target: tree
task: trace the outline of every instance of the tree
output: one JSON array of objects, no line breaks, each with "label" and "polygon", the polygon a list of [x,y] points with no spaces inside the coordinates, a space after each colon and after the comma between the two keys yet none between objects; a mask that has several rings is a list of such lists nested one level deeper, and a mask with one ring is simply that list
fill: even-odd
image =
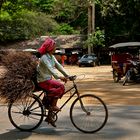
[{"label": "tree", "polygon": [[1,0],[0,3],[0,10],[1,10],[3,3],[7,0]]},{"label": "tree", "polygon": [[135,37],[138,35],[140,35],[140,26],[139,28],[140,19],[139,15],[140,11],[140,2],[137,0],[102,0],[102,15],[104,20],[104,24],[106,40],[106,45],[108,46],[115,43],[119,42],[130,41],[138,41],[139,39]]},{"label": "tree", "polygon": [[100,57],[100,49],[105,46],[105,37],[104,32],[102,29],[101,31],[99,27],[97,27],[95,31],[94,33],[93,31],[92,35],[91,33],[85,42],[84,45],[85,43],[85,47],[89,47],[89,45],[92,49],[92,52],[96,52],[98,59],[99,61]]},{"label": "tree", "polygon": [[88,45],[92,47],[93,49],[99,46],[102,47],[106,46],[104,45],[105,41],[105,37],[104,32],[102,29],[101,31],[99,27],[97,27],[95,31],[94,33],[93,31],[93,33],[89,35],[88,39],[85,41],[85,45],[87,48]]}]

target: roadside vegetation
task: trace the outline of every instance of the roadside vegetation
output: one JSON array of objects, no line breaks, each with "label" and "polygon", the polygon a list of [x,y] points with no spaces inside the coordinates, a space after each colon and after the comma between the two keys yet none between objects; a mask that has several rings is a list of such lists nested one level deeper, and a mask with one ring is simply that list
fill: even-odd
[{"label": "roadside vegetation", "polygon": [[[0,42],[12,42],[31,39],[36,38],[42,35],[61,35],[78,34],[87,35],[88,23],[88,0],[46,0],[48,1],[42,0],[1,0],[0,3]],[[95,0],[95,28],[95,32],[89,39],[86,43],[90,43],[97,44],[100,46],[107,46],[118,41],[128,40],[131,41],[138,40],[140,37],[140,19],[139,15],[140,11],[140,4],[138,0]]]}]

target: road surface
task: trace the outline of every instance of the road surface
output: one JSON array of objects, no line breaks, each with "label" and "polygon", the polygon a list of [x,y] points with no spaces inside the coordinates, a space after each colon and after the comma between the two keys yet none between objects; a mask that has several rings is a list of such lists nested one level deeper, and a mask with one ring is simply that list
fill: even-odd
[{"label": "road surface", "polygon": [[[105,127],[98,132],[94,134],[86,134],[79,131],[75,128],[70,121],[69,114],[69,110],[70,104],[64,108],[58,116],[59,118],[57,122],[57,129],[50,126],[44,121],[39,128],[32,132],[22,132],[16,129],[12,125],[9,121],[7,114],[7,106],[3,104],[0,105],[0,140],[40,140],[38,139],[45,140],[74,140],[72,139],[80,140],[84,140],[86,139],[91,140],[95,139],[96,140],[140,140],[140,102],[140,91],[139,84],[130,84],[122,87],[122,82],[117,83],[113,83],[111,70],[111,66],[105,66],[80,68],[76,66],[64,66],[71,75],[79,75],[77,81],[81,94],[91,93],[96,95],[103,99],[107,105],[109,113],[108,121]],[[60,105],[69,95],[66,95],[62,100],[58,100]],[[66,89],[72,84],[66,84]]]}]

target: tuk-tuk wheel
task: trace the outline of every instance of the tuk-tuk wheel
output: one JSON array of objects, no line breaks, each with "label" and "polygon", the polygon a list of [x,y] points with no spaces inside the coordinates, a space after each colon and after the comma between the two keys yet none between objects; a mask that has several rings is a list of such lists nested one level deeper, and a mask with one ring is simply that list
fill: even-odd
[{"label": "tuk-tuk wheel", "polygon": [[117,71],[113,70],[113,78],[115,83],[119,82],[120,79],[118,74]]}]

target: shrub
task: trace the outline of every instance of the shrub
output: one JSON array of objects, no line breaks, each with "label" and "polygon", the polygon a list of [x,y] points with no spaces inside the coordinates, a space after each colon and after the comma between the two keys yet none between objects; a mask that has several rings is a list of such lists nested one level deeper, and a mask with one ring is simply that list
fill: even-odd
[{"label": "shrub", "polygon": [[30,39],[34,37],[36,37],[48,33],[46,32],[51,32],[55,31],[57,26],[58,26],[56,22],[54,21],[48,16],[46,14],[40,13],[24,10],[23,10],[19,12],[12,15],[13,16],[8,15],[8,13],[1,13],[0,20],[1,20],[0,25],[0,41],[4,42],[7,41],[12,41]]},{"label": "shrub", "polygon": [[61,24],[57,30],[58,33],[59,31],[59,34],[67,35],[70,34],[78,34],[78,32],[73,29],[74,28],[69,25],[65,23],[64,23],[62,24]]}]

